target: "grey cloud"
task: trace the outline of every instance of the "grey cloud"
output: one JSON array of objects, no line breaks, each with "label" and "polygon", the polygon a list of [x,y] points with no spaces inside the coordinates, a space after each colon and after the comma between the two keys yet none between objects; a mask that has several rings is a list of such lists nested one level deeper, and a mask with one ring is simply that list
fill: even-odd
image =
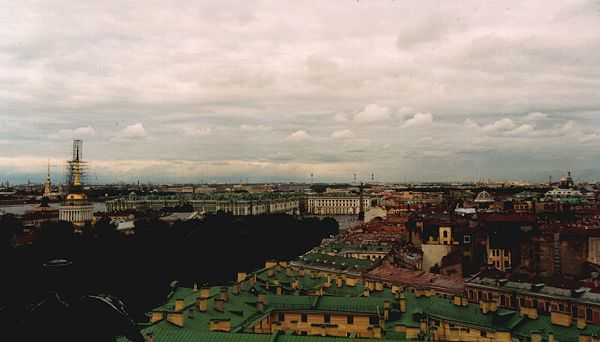
[{"label": "grey cloud", "polygon": [[[440,176],[439,170],[445,162],[452,177],[470,173],[475,165],[484,172],[521,176],[530,168],[533,179],[545,169],[574,168],[572,155],[594,156],[600,124],[599,71],[600,31],[596,2],[439,2],[359,1],[341,5],[337,2],[220,1],[216,2],[184,1],[170,4],[142,1],[65,2],[9,3],[0,15],[0,127],[3,149],[0,157],[21,158],[24,164],[51,157],[68,158],[68,141],[78,128],[92,126],[95,134],[84,137],[87,158],[102,161],[100,171],[112,176],[141,174],[158,178],[149,161],[170,172],[159,160],[179,160],[172,172],[192,178],[194,173],[219,173],[220,178],[247,172],[262,177],[286,177],[295,166],[294,177],[304,177],[313,168],[333,179],[339,174],[374,171],[380,179],[396,180],[414,177]],[[15,172],[15,162],[0,165],[0,174]],[[599,168],[593,157],[583,163],[591,170]],[[508,169],[509,162],[522,162],[522,170]],[[500,164],[490,157],[493,151],[508,162]],[[132,159],[139,168],[126,168],[122,162]],[[296,131],[302,139],[285,139]],[[523,158],[529,150],[536,158]]]}]

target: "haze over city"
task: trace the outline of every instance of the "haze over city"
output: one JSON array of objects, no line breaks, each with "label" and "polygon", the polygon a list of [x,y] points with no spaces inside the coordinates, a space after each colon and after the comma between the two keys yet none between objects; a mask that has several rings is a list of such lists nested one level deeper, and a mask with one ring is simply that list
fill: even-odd
[{"label": "haze over city", "polygon": [[85,140],[85,156],[97,181],[199,181],[203,180],[308,181],[312,172],[316,180],[350,181],[355,172],[364,180],[374,173],[377,180],[390,181],[505,179],[545,180],[573,168],[576,179],[596,180],[600,165],[600,109],[598,61],[600,57],[600,5],[599,1],[454,2],[362,1],[260,1],[178,2],[176,6],[158,2],[43,2],[32,4],[8,1],[0,13],[0,135],[0,179],[15,181],[44,179],[48,157],[55,166],[66,161],[72,138]]}]

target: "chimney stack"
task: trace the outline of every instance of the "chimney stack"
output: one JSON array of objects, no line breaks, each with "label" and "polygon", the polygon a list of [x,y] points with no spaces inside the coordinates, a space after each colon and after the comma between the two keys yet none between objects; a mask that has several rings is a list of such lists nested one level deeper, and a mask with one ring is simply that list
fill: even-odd
[{"label": "chimney stack", "polygon": [[404,294],[405,293],[401,293],[400,295],[399,302],[400,312],[405,313],[406,311],[406,304],[407,306],[406,298]]},{"label": "chimney stack", "polygon": [[224,312],[224,305],[225,301],[221,298],[215,298],[214,301],[214,309],[219,312]]},{"label": "chimney stack", "polygon": [[224,302],[228,302],[229,298],[229,294],[228,289],[227,287],[221,287],[220,292],[220,300],[221,298]]},{"label": "chimney stack", "polygon": [[390,302],[387,300],[385,300],[384,303],[384,320],[388,321],[387,320],[389,319],[390,307]]},{"label": "chimney stack", "polygon": [[202,288],[198,297],[197,298],[196,302],[197,306],[199,312],[206,312],[208,309],[208,300],[210,296],[210,289],[208,288]]},{"label": "chimney stack", "polygon": [[184,299],[178,298],[175,302],[175,311],[177,311],[178,312],[183,310],[185,306]]},{"label": "chimney stack", "polygon": [[235,283],[232,289],[232,293],[235,295],[239,295],[241,290],[241,285],[238,281],[238,283]]},{"label": "chimney stack", "polygon": [[257,304],[256,302],[257,308],[257,309],[259,312],[263,312],[265,308],[267,300],[265,294],[259,294],[257,298]]},{"label": "chimney stack", "polygon": [[328,288],[331,287],[331,277],[328,273],[327,278],[327,279],[325,283],[324,282],[324,287]]}]

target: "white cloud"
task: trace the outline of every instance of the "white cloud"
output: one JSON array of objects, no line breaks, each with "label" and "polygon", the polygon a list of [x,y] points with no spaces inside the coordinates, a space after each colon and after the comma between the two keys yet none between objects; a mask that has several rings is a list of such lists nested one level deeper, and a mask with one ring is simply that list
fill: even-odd
[{"label": "white cloud", "polygon": [[331,135],[332,138],[337,139],[346,139],[354,137],[354,133],[350,130],[349,129],[346,129],[342,130],[334,131]]},{"label": "white cloud", "polygon": [[526,121],[538,121],[543,120],[548,118],[548,114],[547,114],[540,112],[531,112],[526,115],[525,118]]},{"label": "white cloud", "polygon": [[295,142],[305,141],[311,139],[311,137],[306,131],[302,130],[299,130],[292,133],[286,137],[286,140],[290,141]]},{"label": "white cloud", "polygon": [[535,128],[533,125],[527,124],[523,124],[509,131],[505,132],[506,135],[513,136],[524,136],[528,135],[533,132],[534,132]]},{"label": "white cloud", "polygon": [[508,118],[503,118],[492,123],[484,126],[482,127],[483,131],[492,133],[497,132],[505,131],[515,129],[516,125],[512,119]]},{"label": "white cloud", "polygon": [[131,125],[130,125],[125,128],[120,132],[119,133],[117,137],[123,139],[142,139],[147,137],[147,133],[142,123],[136,123]]},{"label": "white cloud", "polygon": [[70,139],[87,138],[95,136],[96,132],[94,128],[88,125],[88,126],[79,127],[75,129],[63,129],[59,131],[55,134],[51,134],[48,138],[55,139]]},{"label": "white cloud", "polygon": [[375,104],[368,104],[362,111],[358,113],[354,116],[354,121],[358,123],[374,123],[389,120],[391,116],[390,115],[391,112],[389,108]]},{"label": "white cloud", "polygon": [[554,125],[553,127],[547,128],[538,128],[532,121],[539,120],[543,120],[547,116],[535,114],[530,116],[525,121],[529,123],[522,123],[520,124],[509,118],[503,118],[486,125],[481,126],[476,122],[470,119],[466,119],[463,125],[465,128],[475,130],[496,137],[517,137],[540,138],[545,138],[558,137],[573,133],[576,131],[575,123],[573,120],[569,120],[563,123]]},{"label": "white cloud", "polygon": [[430,113],[416,113],[413,117],[405,121],[403,125],[402,126],[403,128],[428,126],[432,124],[433,122],[433,115]]},{"label": "white cloud", "polygon": [[479,124],[471,119],[469,118],[468,118],[464,121],[463,125],[467,128],[472,129],[476,129],[480,128]]}]

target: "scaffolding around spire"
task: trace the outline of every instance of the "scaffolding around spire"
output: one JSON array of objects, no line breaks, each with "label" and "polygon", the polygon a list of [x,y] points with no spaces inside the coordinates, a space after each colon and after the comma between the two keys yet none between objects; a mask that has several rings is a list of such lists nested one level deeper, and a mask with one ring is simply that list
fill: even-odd
[{"label": "scaffolding around spire", "polygon": [[83,159],[82,153],[83,151],[83,144],[82,140],[77,139],[73,141],[72,159],[67,162],[67,182],[69,185],[69,192],[80,192],[87,173],[87,163]]}]

